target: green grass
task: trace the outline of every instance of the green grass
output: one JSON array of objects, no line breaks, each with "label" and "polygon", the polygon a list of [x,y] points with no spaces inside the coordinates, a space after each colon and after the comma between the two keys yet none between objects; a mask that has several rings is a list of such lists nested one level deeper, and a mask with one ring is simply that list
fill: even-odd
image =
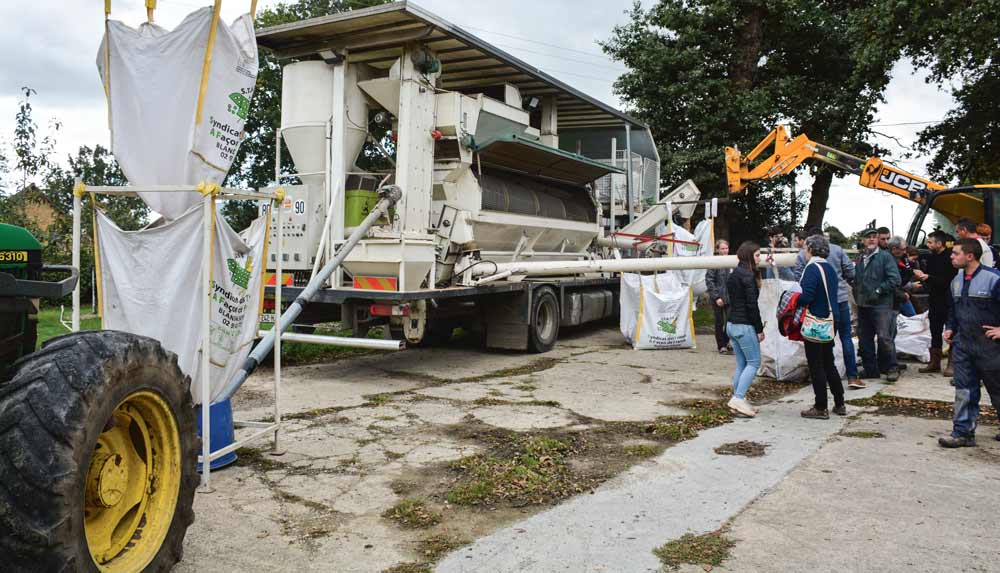
[{"label": "green grass", "polygon": [[[70,331],[63,326],[59,321],[60,311],[58,308],[44,308],[39,312],[38,319],[38,348],[43,343],[49,339],[69,333]],[[100,319],[96,317],[81,319],[81,330],[96,330],[100,329]],[[70,322],[72,316],[70,308],[67,308],[64,317],[67,322]]]},{"label": "green grass", "polygon": [[714,329],[714,312],[711,306],[707,305],[701,305],[693,311],[694,328],[710,328]]},{"label": "green grass", "polygon": [[654,456],[657,452],[656,448],[645,444],[635,444],[631,445],[625,446],[624,450],[627,455],[634,457],[638,457],[645,458]]}]

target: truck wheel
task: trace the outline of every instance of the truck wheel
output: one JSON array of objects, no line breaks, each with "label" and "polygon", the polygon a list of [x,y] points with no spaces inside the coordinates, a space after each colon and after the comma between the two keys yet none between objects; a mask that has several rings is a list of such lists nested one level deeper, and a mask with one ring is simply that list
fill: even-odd
[{"label": "truck wheel", "polygon": [[40,351],[15,363],[13,378],[0,386],[0,557],[5,571],[77,571],[111,573],[168,571],[181,558],[183,538],[193,519],[192,503],[198,479],[196,469],[198,444],[189,380],[179,369],[176,356],[164,350],[156,340],[120,332],[102,331],[70,334],[51,340]]},{"label": "truck wheel", "polygon": [[552,349],[557,339],[560,323],[560,314],[557,296],[551,287],[541,287],[533,293],[530,317],[531,321],[529,329],[529,351],[536,353],[543,353]]}]

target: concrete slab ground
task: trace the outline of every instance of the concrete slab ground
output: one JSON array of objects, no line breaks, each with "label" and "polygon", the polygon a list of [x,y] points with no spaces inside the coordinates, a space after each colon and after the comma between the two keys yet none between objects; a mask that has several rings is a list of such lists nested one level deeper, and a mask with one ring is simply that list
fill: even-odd
[{"label": "concrete slab ground", "polygon": [[[809,389],[763,406],[757,420],[742,420],[704,431],[652,458],[635,457],[633,465],[592,492],[586,491],[557,505],[455,507],[440,497],[430,500],[441,521],[425,529],[411,529],[382,515],[408,497],[411,483],[423,480],[427,489],[448,491],[449,462],[490,451],[489,437],[563,432],[563,436],[627,423],[642,429],[664,416],[686,415],[692,406],[689,400],[716,400],[729,385],[734,358],[715,353],[711,335],[700,335],[698,350],[632,351],[614,328],[577,329],[561,339],[555,350],[544,355],[490,353],[471,348],[423,349],[361,356],[321,365],[285,368],[283,398],[286,421],[280,458],[268,455],[269,441],[241,453],[241,462],[212,476],[215,493],[196,495],[196,520],[186,539],[184,560],[174,570],[180,572],[426,572],[429,538],[453,540],[440,552],[458,546],[438,563],[441,571],[655,571],[660,565],[651,549],[688,532],[707,533],[730,521],[735,544],[728,570],[869,570],[856,554],[844,566],[826,569],[832,551],[878,554],[871,562],[895,571],[906,565],[904,553],[920,556],[939,546],[945,555],[911,558],[917,570],[986,570],[995,553],[973,552],[974,547],[999,547],[995,534],[976,525],[996,512],[998,444],[987,444],[975,451],[941,452],[932,444],[948,423],[865,415],[857,419],[803,420],[797,414],[810,400]],[[269,372],[258,372],[233,399],[236,418],[266,420],[271,414]],[[921,376],[912,371],[884,391],[899,396],[952,401],[952,388],[939,376]],[[713,452],[719,444],[750,439],[767,445],[766,455],[758,458],[723,456]],[[885,439],[864,440],[837,436],[848,422],[852,428],[878,428]],[[621,436],[618,448],[653,448],[659,445],[641,432]],[[937,523],[955,530],[942,539]],[[878,388],[850,394],[851,398],[873,394]]]},{"label": "concrete slab ground", "polygon": [[[990,439],[997,428],[981,428],[979,448],[945,450],[936,446],[936,438],[951,430],[947,421],[865,415],[850,423],[849,430],[876,430],[886,437],[871,439],[836,437],[732,522],[729,537],[737,542],[729,558],[719,570],[744,572],[839,571],[901,571],[922,572],[961,571],[997,571],[1000,567],[1000,537],[996,517],[1000,504],[1000,443]],[[689,567],[689,571],[702,571],[702,567]]]},{"label": "concrete slab ground", "polygon": [[[282,395],[287,424],[283,434],[284,456],[270,457],[267,440],[257,443],[258,452],[244,455],[238,465],[211,475],[215,493],[196,495],[196,520],[185,541],[185,558],[175,570],[182,573],[225,571],[326,571],[375,572],[420,559],[419,546],[426,533],[402,528],[381,515],[403,499],[395,485],[429,469],[481,451],[482,443],[457,436],[453,429],[473,423],[518,432],[587,427],[596,423],[651,420],[688,411],[676,402],[692,398],[713,399],[730,384],[732,357],[718,355],[707,336],[698,350],[668,352],[632,351],[613,328],[591,328],[569,333],[552,352],[541,355],[485,352],[477,349],[419,349],[350,358],[331,364],[284,368]],[[236,419],[265,419],[272,415],[269,371],[256,373],[233,399]],[[450,523],[447,514],[434,533],[468,537],[491,532],[498,517],[488,515],[477,527]],[[502,520],[510,521],[536,510],[523,509]]]},{"label": "concrete slab ground", "polygon": [[[774,486],[843,427],[847,419],[835,416],[829,420],[806,420],[798,413],[814,403],[811,387],[778,402],[761,407],[758,416],[701,432],[697,437],[674,446],[655,459],[635,467],[594,491],[514,524],[449,555],[436,568],[439,573],[549,571],[658,571],[661,566],[652,549],[688,532],[712,532],[754,500],[762,492]],[[723,455],[714,452],[720,445],[746,440],[768,445],[765,456],[757,458]],[[850,394],[853,399],[872,395],[880,386],[874,383],[869,389]]]}]

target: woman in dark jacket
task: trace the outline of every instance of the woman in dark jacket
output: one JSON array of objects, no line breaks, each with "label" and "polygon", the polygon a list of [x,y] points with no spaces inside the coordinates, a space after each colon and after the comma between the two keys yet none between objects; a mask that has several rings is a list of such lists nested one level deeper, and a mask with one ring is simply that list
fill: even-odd
[{"label": "woman in dark jacket", "polygon": [[[713,310],[715,319],[715,336],[719,353],[723,354],[731,349],[729,337],[726,333],[726,321],[727,309],[729,302],[726,282],[733,270],[728,268],[707,269],[706,276],[706,285]],[[721,256],[729,255],[729,243],[724,240],[718,240],[715,245],[716,255]]]},{"label": "woman in dark jacket", "polygon": [[[808,313],[817,318],[827,318],[831,316],[831,296],[835,296],[838,291],[838,277],[834,268],[826,260],[830,252],[828,239],[821,235],[814,235],[806,239],[805,250],[806,265],[800,283],[802,291],[798,298],[797,306],[808,308]],[[801,412],[802,418],[829,419],[827,392],[828,386],[834,397],[834,414],[846,415],[842,382],[834,360],[834,343],[832,339],[827,343],[804,341],[805,351],[815,398],[814,407]]]},{"label": "woman in dark jacket", "polygon": [[760,342],[764,339],[763,328],[758,305],[759,290],[758,285],[757,272],[760,256],[760,249],[758,245],[746,240],[737,250],[738,266],[729,276],[726,283],[729,297],[729,313],[726,331],[731,340],[736,358],[736,369],[733,379],[733,396],[726,405],[739,416],[754,417],[757,413],[744,398],[761,364]]}]

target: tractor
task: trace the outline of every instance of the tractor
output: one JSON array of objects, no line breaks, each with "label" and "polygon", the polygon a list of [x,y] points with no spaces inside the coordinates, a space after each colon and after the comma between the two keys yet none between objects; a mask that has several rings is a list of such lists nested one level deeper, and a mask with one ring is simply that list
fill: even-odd
[{"label": "tractor", "polygon": [[[183,538],[193,519],[193,498],[198,481],[196,464],[199,444],[189,378],[179,369],[176,357],[153,339],[117,331],[74,332],[48,340],[36,351],[40,300],[65,298],[75,288],[79,270],[69,266],[43,266],[41,244],[24,228],[0,223],[0,562],[4,571],[58,571],[120,573],[169,570],[181,558]],[[52,283],[43,279],[56,274],[68,276]]]}]

